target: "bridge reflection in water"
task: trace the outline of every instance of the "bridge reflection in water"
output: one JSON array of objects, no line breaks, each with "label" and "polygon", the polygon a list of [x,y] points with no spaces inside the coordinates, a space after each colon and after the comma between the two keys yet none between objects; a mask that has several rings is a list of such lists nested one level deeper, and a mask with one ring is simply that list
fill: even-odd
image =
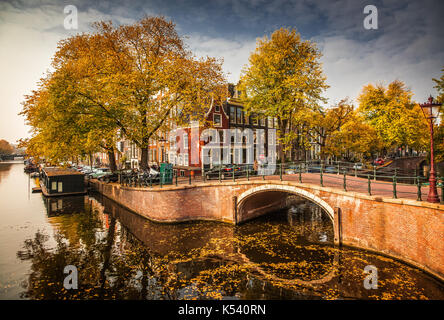
[{"label": "bridge reflection in water", "polygon": [[[442,284],[420,272],[396,261],[360,250],[345,248],[339,249],[333,245],[333,227],[331,219],[320,207],[295,195],[286,195],[281,209],[237,226],[216,222],[203,221],[175,224],[162,224],[151,222],[98,194],[91,196],[83,196],[46,200],[49,221],[55,229],[54,245],[49,240],[51,236],[39,231],[33,239],[27,240],[18,255],[23,260],[30,260],[33,266],[27,282],[24,286],[23,297],[50,299],[177,299],[201,298],[278,299],[381,298],[444,298]],[[63,290],[63,267],[69,264],[77,266],[79,273],[79,290]],[[364,267],[370,264],[377,265],[381,281],[378,290],[366,290],[363,285]]]}]

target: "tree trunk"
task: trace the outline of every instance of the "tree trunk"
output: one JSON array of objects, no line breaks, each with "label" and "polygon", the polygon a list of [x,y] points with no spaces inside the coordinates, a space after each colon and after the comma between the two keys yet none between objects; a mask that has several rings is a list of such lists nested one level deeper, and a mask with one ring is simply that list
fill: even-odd
[{"label": "tree trunk", "polygon": [[[286,132],[286,128],[287,122],[284,120],[278,118],[279,130],[281,135],[284,136]],[[279,152],[280,162],[283,163],[285,162],[285,158],[284,147],[282,139],[282,137],[280,137],[280,145]]]},{"label": "tree trunk", "polygon": [[112,146],[107,152],[108,159],[111,171],[114,172],[118,169],[117,168],[115,157],[114,149]]},{"label": "tree trunk", "polygon": [[148,169],[148,155],[149,147],[147,146],[142,148],[141,149],[141,157],[140,168],[143,170]]}]

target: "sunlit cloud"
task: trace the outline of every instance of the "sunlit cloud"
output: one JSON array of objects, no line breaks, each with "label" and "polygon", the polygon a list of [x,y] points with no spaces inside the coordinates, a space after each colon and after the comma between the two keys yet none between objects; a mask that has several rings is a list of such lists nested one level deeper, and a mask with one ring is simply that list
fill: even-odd
[{"label": "sunlit cloud", "polygon": [[[197,56],[213,56],[224,60],[224,69],[230,82],[237,83],[242,69],[248,62],[249,54],[254,50],[257,38],[269,35],[276,29],[282,27],[296,28],[304,38],[316,42],[323,55],[322,61],[329,88],[325,93],[329,106],[346,97],[355,100],[364,84],[382,82],[386,84],[396,79],[404,81],[412,90],[417,101],[423,101],[431,94],[436,95],[432,78],[439,78],[444,64],[444,50],[441,44],[444,37],[444,21],[440,15],[444,9],[443,1],[406,1],[382,0],[372,1],[378,9],[379,30],[367,30],[363,29],[363,9],[368,1],[354,0],[334,0],[330,1],[290,0],[267,1],[263,0],[227,0],[207,1],[191,0],[175,1],[171,0],[129,1],[124,3],[116,0],[93,2],[84,0],[74,1],[43,0],[37,1],[15,1],[0,1],[0,94],[1,98],[0,137],[13,142],[19,138],[29,136],[23,118],[18,116],[24,96],[36,88],[36,84],[50,66],[51,59],[56,50],[58,41],[78,32],[91,32],[91,23],[98,20],[111,20],[116,24],[130,23],[146,15],[162,15],[174,21],[180,34],[184,36],[187,44]],[[78,8],[79,30],[64,30],[63,25],[63,7],[72,3]]]}]

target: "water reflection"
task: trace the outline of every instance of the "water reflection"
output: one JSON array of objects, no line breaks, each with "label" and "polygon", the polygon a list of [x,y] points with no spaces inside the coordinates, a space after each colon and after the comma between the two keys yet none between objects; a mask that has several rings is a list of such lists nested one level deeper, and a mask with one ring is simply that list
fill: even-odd
[{"label": "water reflection", "polygon": [[[294,199],[289,208],[257,219],[236,227],[216,222],[199,222],[175,224],[158,224],[132,213],[108,199],[97,195],[44,200],[49,222],[53,226],[55,243],[51,245],[49,234],[42,231],[36,232],[33,238],[25,241],[22,249],[16,253],[20,260],[31,262],[29,274],[23,285],[22,298],[41,299],[219,299],[344,299],[443,298],[443,285],[419,271],[396,261],[359,250],[335,248],[332,243],[333,235],[332,223],[325,213],[317,206],[301,199]],[[65,290],[62,285],[64,277],[63,268],[69,264],[77,266],[79,273],[79,290]],[[379,286],[377,290],[367,290],[363,288],[364,267],[369,264],[377,265],[379,272]]]},{"label": "water reflection", "polygon": [[8,176],[10,172],[11,166],[14,164],[10,163],[4,163],[0,162],[0,182]]},{"label": "water reflection", "polygon": [[82,196],[65,196],[61,197],[44,197],[44,202],[47,212],[48,217],[55,216],[62,214],[73,214],[85,211],[85,205],[86,197]]}]

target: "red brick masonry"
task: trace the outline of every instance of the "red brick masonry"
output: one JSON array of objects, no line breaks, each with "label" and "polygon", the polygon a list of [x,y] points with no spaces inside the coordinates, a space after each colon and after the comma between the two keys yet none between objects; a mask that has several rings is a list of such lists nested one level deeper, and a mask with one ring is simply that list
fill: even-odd
[{"label": "red brick masonry", "polygon": [[[297,194],[319,204],[327,212],[334,222],[335,240],[344,244],[368,249],[394,257],[419,267],[444,280],[444,205],[434,204],[407,199],[395,199],[368,195],[293,181],[263,180],[250,181],[198,183],[191,185],[168,186],[149,188],[123,187],[117,184],[105,184],[91,179],[91,186],[97,191],[133,211],[149,219],[160,222],[176,222],[190,220],[214,220],[232,223],[242,222],[274,209],[280,204],[282,192]],[[252,208],[252,204],[257,203],[261,208]],[[249,205],[244,205],[248,201]]]}]

